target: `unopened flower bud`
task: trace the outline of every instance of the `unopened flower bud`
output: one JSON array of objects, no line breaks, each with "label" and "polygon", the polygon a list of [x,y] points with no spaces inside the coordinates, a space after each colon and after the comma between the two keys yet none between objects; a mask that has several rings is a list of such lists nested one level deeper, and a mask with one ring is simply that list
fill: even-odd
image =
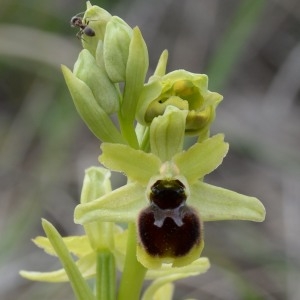
[{"label": "unopened flower bud", "polygon": [[106,30],[104,41],[104,47],[103,51],[104,61],[107,73],[110,78],[113,82],[120,82],[125,81],[127,60],[128,60],[129,48],[130,43],[132,36],[132,28],[124,21],[120,17],[113,16],[107,25]]},{"label": "unopened flower bud", "polygon": [[107,114],[111,114],[119,110],[119,96],[118,91],[114,83],[112,83],[107,74],[104,68],[98,66],[94,57],[87,49],[82,50],[74,67],[74,75],[87,84],[91,90],[97,102],[101,107]]},{"label": "unopened flower bud", "polygon": [[88,0],[87,5],[87,9],[84,15],[83,19],[85,23],[89,27],[94,31],[95,35],[90,37],[85,35],[82,39],[82,43],[84,48],[89,50],[93,56],[95,54],[98,43],[99,40],[103,42],[105,34],[107,22],[112,18],[111,14],[102,8],[96,5],[92,6]]}]

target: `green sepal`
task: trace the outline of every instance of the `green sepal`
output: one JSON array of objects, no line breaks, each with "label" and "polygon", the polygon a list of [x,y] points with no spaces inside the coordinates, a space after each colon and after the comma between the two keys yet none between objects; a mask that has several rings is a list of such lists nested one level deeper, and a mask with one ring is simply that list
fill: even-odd
[{"label": "green sepal", "polygon": [[88,203],[84,204],[80,204],[75,208],[74,217],[74,222],[78,224],[86,224],[94,221],[117,222],[135,222],[137,216],[140,211],[144,208],[147,203],[145,192],[145,187],[137,183],[130,183],[126,185],[115,190],[110,193],[103,196],[98,199]]},{"label": "green sepal", "polygon": [[243,195],[233,191],[207,184],[199,181],[191,186],[190,189],[191,194],[188,200],[188,204],[194,207],[199,211],[202,221],[238,220],[245,220],[259,222],[265,221],[265,209],[262,203],[257,198]]}]

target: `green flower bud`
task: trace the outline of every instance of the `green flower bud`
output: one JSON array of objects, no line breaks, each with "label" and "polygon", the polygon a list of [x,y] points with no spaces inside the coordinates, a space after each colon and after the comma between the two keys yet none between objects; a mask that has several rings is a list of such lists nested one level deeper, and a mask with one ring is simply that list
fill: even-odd
[{"label": "green flower bud", "polygon": [[124,140],[120,133],[108,115],[104,110],[99,104],[95,98],[92,91],[88,85],[83,81],[73,74],[66,66],[62,66],[62,71],[65,78],[66,83],[68,87],[76,108],[81,117],[86,124],[96,137],[103,141],[115,143],[124,143]]},{"label": "green flower bud", "polygon": [[107,114],[111,114],[119,110],[119,94],[115,84],[110,81],[104,68],[100,68],[97,64],[95,59],[92,55],[88,50],[84,49],[80,53],[77,61],[74,66],[74,75],[87,84],[91,90],[95,99],[99,105]]},{"label": "green flower bud", "polygon": [[133,28],[133,34],[130,42],[128,58],[126,68],[126,81],[125,83],[123,101],[121,107],[121,113],[126,122],[133,124],[136,112],[137,104],[139,98],[144,85],[145,79],[149,64],[148,53],[147,46],[140,31],[138,27]]},{"label": "green flower bud", "polygon": [[[106,194],[111,192],[110,173],[108,170],[100,167],[92,167],[86,170],[82,189],[80,203],[87,203],[97,199]],[[113,222],[105,222],[97,221],[83,226],[87,235],[90,243],[93,249],[97,250],[108,249],[113,249]]]},{"label": "green flower bud", "polygon": [[105,34],[106,30],[106,26],[108,22],[112,17],[110,13],[96,5],[92,6],[88,0],[87,5],[87,9],[84,15],[83,20],[84,18],[84,23],[88,26],[95,32],[95,36],[91,36],[91,37],[85,35],[82,39],[82,44],[84,48],[89,50],[93,56],[94,54],[95,56],[96,48],[97,50],[98,40],[103,41],[104,39]]},{"label": "green flower bud", "polygon": [[103,53],[106,70],[110,78],[114,82],[120,82],[125,81],[126,73],[126,68],[129,52],[129,47],[132,36],[132,29],[127,23],[117,16],[113,16],[107,25],[104,40],[104,51]]},{"label": "green flower bud", "polygon": [[208,79],[206,75],[202,74],[196,74],[188,72],[184,70],[177,70],[162,76],[154,76],[151,78],[151,82],[145,85],[139,100],[137,114],[137,120],[142,124],[149,125],[155,117],[163,114],[168,105],[172,105],[182,110],[188,110],[188,114],[186,120],[186,126],[185,131],[187,134],[207,136],[209,132],[209,125],[213,122],[215,115],[215,110],[217,106],[222,99],[221,95],[217,93],[211,92],[207,89],[208,83]]}]

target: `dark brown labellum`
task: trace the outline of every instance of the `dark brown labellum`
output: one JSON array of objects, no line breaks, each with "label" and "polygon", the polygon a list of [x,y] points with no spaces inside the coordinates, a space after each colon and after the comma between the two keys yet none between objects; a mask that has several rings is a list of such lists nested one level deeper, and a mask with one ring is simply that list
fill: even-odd
[{"label": "dark brown labellum", "polygon": [[[201,238],[201,226],[199,218],[196,212],[191,208],[187,206],[182,206],[180,209],[180,220],[183,224],[178,225],[175,218],[171,216],[165,217],[161,226],[155,225],[155,211],[152,206],[150,206],[141,212],[138,221],[139,238],[141,243],[148,254],[152,256],[165,257],[180,257],[188,254],[193,247],[200,244]],[[169,215],[170,211],[168,211]]]},{"label": "dark brown labellum", "polygon": [[138,227],[140,243],[149,255],[163,258],[166,257],[171,257],[175,258],[187,255],[194,246],[200,245],[201,239],[201,223],[197,212],[192,208],[185,204],[187,198],[184,185],[181,181],[177,180],[157,180],[150,189],[150,205],[140,213],[138,220]]}]

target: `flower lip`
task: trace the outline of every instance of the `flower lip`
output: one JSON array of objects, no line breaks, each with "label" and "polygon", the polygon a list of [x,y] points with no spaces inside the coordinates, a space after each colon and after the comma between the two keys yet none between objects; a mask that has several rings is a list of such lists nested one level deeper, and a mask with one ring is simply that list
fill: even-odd
[{"label": "flower lip", "polygon": [[[184,205],[178,208],[169,210],[162,210],[152,205],[141,212],[138,219],[138,227],[140,243],[148,255],[152,257],[167,258],[171,258],[173,259],[187,255],[193,248],[199,246],[202,240],[201,231],[201,223],[198,214],[191,207]],[[157,220],[158,214],[161,214],[162,220]]]},{"label": "flower lip", "polygon": [[185,203],[187,198],[185,183],[175,177],[169,177],[156,180],[150,187],[149,199],[151,204],[140,212],[138,220],[138,229],[140,245],[149,256],[155,258],[159,258],[165,261],[171,260],[188,255],[194,249],[200,247],[202,237],[201,232],[201,221],[196,211]]},{"label": "flower lip", "polygon": [[187,197],[185,191],[185,186],[180,180],[176,179],[174,180],[158,180],[152,185],[150,189],[151,191],[149,197],[151,202],[156,205],[159,209],[164,210],[174,209],[180,206],[184,205]]}]

